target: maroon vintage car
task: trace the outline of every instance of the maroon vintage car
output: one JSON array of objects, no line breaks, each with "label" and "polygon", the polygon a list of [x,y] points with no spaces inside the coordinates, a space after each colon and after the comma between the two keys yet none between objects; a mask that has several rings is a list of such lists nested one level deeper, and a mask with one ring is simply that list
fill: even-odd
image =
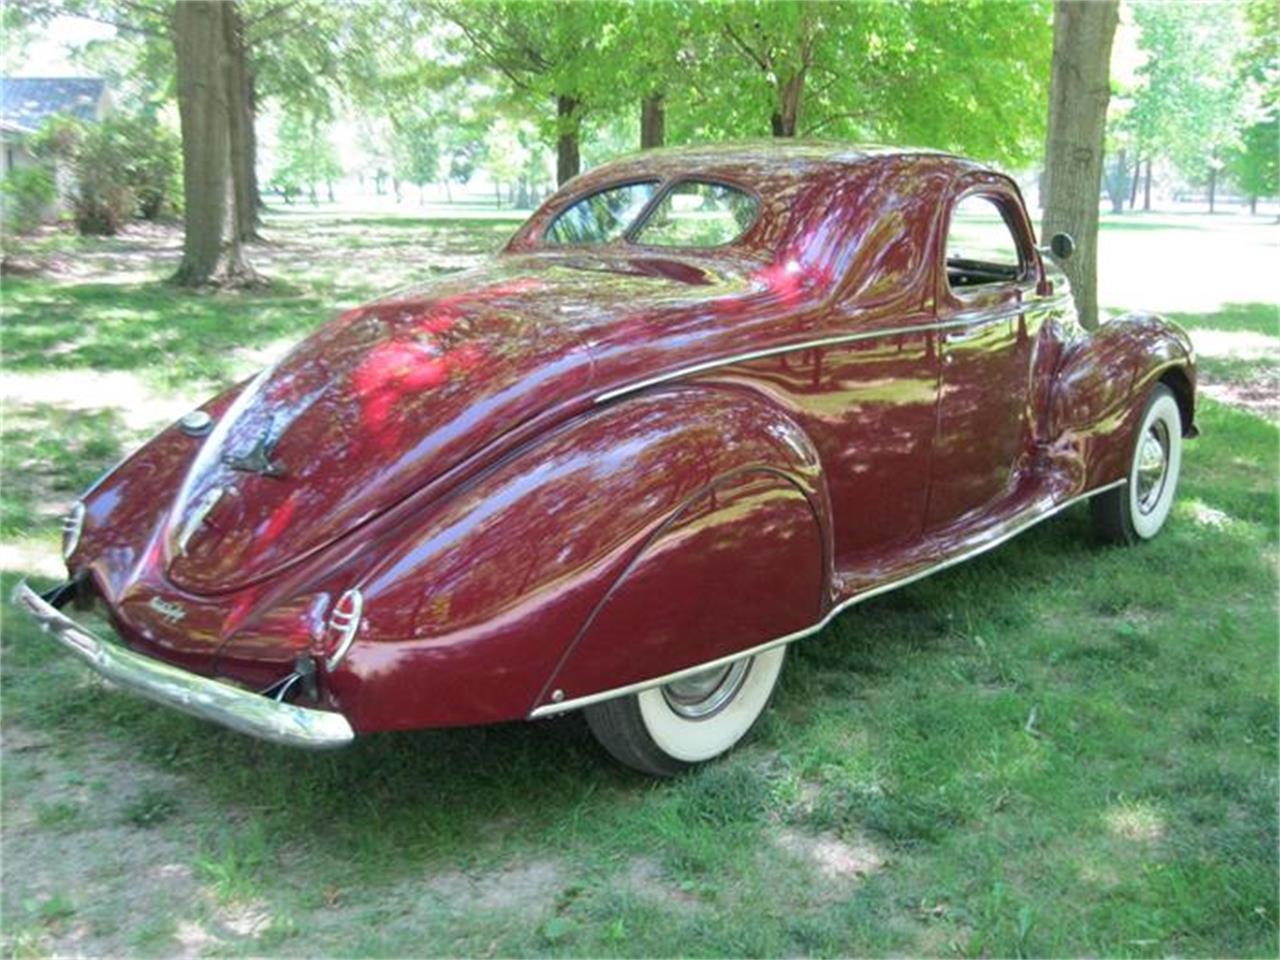
[{"label": "maroon vintage car", "polygon": [[[1183,437],[1193,435],[1194,357],[1186,334],[1159,317],[1130,314],[1087,334],[1077,325],[1064,276],[1042,256],[1015,183],[976,162],[924,151],[769,143],[655,151],[614,162],[575,179],[540,208],[488,265],[351,310],[319,329],[276,364],[173,424],[90,489],[66,520],[64,549],[71,580],[42,597],[23,585],[15,599],[99,672],[149,698],[271,740],[308,747],[340,746],[358,733],[539,718],[581,708],[600,742],[625,764],[666,775],[729,750],[764,710],[791,642],[815,632],[848,606],[975,556],[1085,497],[1105,538],[1126,543],[1155,536],[1171,510]],[[100,641],[58,610],[70,600],[100,604],[127,646]]]}]

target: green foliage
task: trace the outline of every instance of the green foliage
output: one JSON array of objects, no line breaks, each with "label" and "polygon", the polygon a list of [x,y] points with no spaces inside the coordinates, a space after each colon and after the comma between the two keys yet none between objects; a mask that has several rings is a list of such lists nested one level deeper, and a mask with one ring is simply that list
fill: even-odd
[{"label": "green foliage", "polygon": [[316,186],[322,183],[328,184],[343,173],[330,134],[330,123],[319,114],[309,114],[301,110],[286,110],[279,124],[279,149],[276,168],[271,176],[270,185],[281,193],[287,201],[305,187],[314,203],[317,199]]},{"label": "green foliage", "polygon": [[1243,193],[1249,198],[1270,197],[1280,194],[1280,118],[1273,107],[1269,118],[1249,126],[1242,132],[1240,146],[1232,151],[1229,163],[1230,170]]},{"label": "green foliage", "polygon": [[757,0],[747,3],[702,3],[691,14],[694,56],[680,55],[690,64],[687,90],[671,90],[673,140],[776,134],[792,118],[796,135],[910,143],[952,150],[1008,164],[1022,164],[1039,153],[1043,135],[1045,89],[1051,46],[1049,10],[1045,2],[1016,5],[989,2],[903,5],[893,4],[774,2]]},{"label": "green foliage", "polygon": [[74,166],[75,185],[72,202],[76,226],[82,235],[115,235],[137,209],[137,197],[130,184],[129,171],[133,156],[129,143],[117,125],[105,123],[86,128],[75,153]]},{"label": "green foliage", "polygon": [[175,132],[156,120],[139,116],[116,115],[104,122],[103,129],[121,140],[130,155],[124,170],[126,180],[136,196],[139,213],[144,219],[153,220],[181,206],[181,140]]},{"label": "green foliage", "polygon": [[77,227],[83,234],[114,235],[135,213],[152,220],[181,206],[181,146],[179,136],[152,116],[116,113],[97,123],[85,123],[69,117],[52,117],[31,139],[32,153],[50,163],[63,163],[71,172],[74,182],[71,200]]},{"label": "green foliage", "polygon": [[40,223],[42,217],[56,198],[56,188],[52,172],[44,165],[39,164],[31,166],[17,167],[9,171],[0,183],[0,197],[4,203],[0,218],[6,229],[20,233],[31,230]]},{"label": "green foliage", "polygon": [[180,143],[177,136],[154,120],[117,114],[98,123],[81,125],[78,141],[72,150],[75,185],[72,201],[77,226],[82,234],[113,235],[137,212],[153,220],[175,204],[180,192]]},{"label": "green foliage", "polygon": [[1199,181],[1212,169],[1220,167],[1225,153],[1236,145],[1243,104],[1244,89],[1235,66],[1243,32],[1239,5],[1230,3],[1169,3],[1156,0],[1133,3],[1134,20],[1141,31],[1139,47],[1148,58],[1138,70],[1139,85],[1134,94],[1130,122],[1138,148],[1144,156],[1161,155],[1170,159],[1185,176]]},{"label": "green foliage", "polygon": [[1240,76],[1245,92],[1245,115],[1247,124],[1241,134],[1239,143],[1229,156],[1229,167],[1241,190],[1252,199],[1280,194],[1280,37],[1276,30],[1276,13],[1274,5],[1266,0],[1249,0],[1244,9],[1247,39],[1239,57]]},{"label": "green foliage", "polygon": [[440,150],[436,120],[424,112],[412,111],[392,116],[392,158],[397,177],[420,187],[435,180],[440,162]]}]

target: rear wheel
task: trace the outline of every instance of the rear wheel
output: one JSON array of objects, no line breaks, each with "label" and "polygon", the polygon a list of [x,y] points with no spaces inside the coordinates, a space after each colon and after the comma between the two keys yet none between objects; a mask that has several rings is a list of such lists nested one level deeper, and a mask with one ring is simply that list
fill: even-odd
[{"label": "rear wheel", "polygon": [[1182,441],[1182,426],[1180,413],[1174,394],[1166,385],[1158,384],[1149,398],[1136,437],[1126,484],[1098,495],[1090,501],[1095,531],[1103,541],[1118,544],[1131,544],[1151,539],[1160,532],[1172,508],[1180,472]]},{"label": "rear wheel", "polygon": [[727,752],[749,732],[763,712],[777,683],[785,654],[785,647],[781,646],[722,666],[705,670],[639,693],[587,707],[584,712],[593,735],[617,760],[643,773],[660,776],[672,776]]}]

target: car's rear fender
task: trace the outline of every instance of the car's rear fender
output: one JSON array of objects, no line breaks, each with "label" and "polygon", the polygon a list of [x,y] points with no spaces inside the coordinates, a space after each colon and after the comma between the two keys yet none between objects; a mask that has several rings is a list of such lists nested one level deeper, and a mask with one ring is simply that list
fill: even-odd
[{"label": "car's rear fender", "polygon": [[1056,372],[1051,400],[1051,436],[1055,454],[1078,461],[1082,474],[1083,489],[1092,489],[1125,476],[1132,434],[1146,398],[1156,382],[1165,382],[1173,389],[1182,412],[1184,432],[1194,435],[1195,360],[1189,337],[1179,326],[1159,316],[1135,313],[1112,319],[1070,346]]},{"label": "car's rear fender", "polygon": [[[659,673],[737,642],[742,650],[762,641],[752,633],[817,620],[830,571],[829,506],[817,456],[808,438],[787,417],[758,398],[732,389],[678,387],[641,395],[596,409],[504,459],[432,508],[361,580],[365,616],[356,641],[326,680],[332,695],[358,731],[471,724],[523,718],[556,688],[550,682],[557,672],[616,687],[638,671]],[[708,624],[713,606],[737,627],[708,636],[681,634],[679,651],[654,640],[650,622],[620,626],[605,599],[615,585],[641,583],[677,605],[691,600]],[[744,582],[754,586],[754,596],[736,592]],[[751,577],[733,577],[746,562]]]}]

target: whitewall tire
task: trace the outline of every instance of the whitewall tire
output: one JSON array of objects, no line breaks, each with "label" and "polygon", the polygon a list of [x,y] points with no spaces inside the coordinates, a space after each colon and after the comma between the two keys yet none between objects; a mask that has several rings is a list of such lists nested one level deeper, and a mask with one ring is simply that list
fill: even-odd
[{"label": "whitewall tire", "polygon": [[745,737],[763,713],[776,686],[785,655],[785,645],[628,696],[587,707],[584,712],[593,735],[617,760],[644,773],[670,777],[727,752]]},{"label": "whitewall tire", "polygon": [[1152,539],[1161,531],[1170,513],[1176,494],[1181,465],[1183,427],[1179,407],[1172,391],[1165,385],[1157,384],[1148,400],[1134,440],[1125,486],[1098,495],[1091,502],[1095,531],[1106,542],[1129,544]]}]

